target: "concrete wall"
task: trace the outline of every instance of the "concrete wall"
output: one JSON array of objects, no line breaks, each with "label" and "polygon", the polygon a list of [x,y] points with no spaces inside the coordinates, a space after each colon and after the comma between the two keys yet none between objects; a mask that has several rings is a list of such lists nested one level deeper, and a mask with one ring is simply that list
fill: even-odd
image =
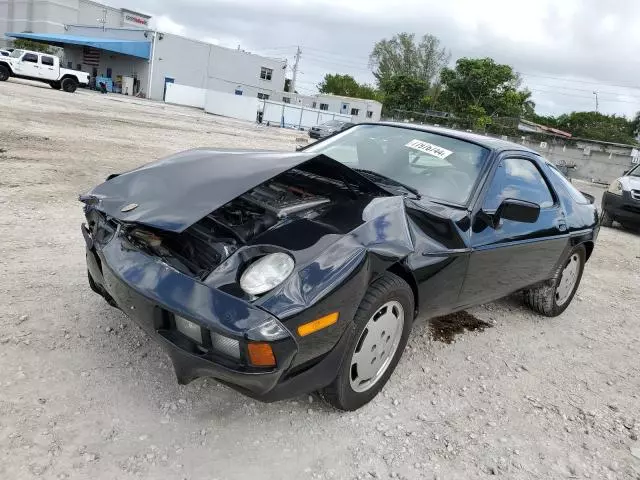
[{"label": "concrete wall", "polygon": [[200,88],[181,85],[173,83],[175,84],[167,84],[165,102],[168,103],[193,107],[204,109],[205,106],[207,90]]},{"label": "concrete wall", "polygon": [[[604,183],[609,183],[622,175],[624,171],[629,170],[632,166],[632,159],[630,155],[632,147],[619,147],[592,142],[569,142],[565,144],[561,141],[557,143],[549,141],[545,147],[541,142],[524,142],[525,145],[537,151],[543,156],[555,164],[560,165],[575,165],[575,168],[569,170],[569,177]],[[588,153],[584,150],[589,147]]]},{"label": "concrete wall", "polygon": [[259,101],[256,97],[241,96],[217,91],[208,90],[206,93],[205,106],[205,111],[209,113],[249,121],[255,121],[257,116]]}]

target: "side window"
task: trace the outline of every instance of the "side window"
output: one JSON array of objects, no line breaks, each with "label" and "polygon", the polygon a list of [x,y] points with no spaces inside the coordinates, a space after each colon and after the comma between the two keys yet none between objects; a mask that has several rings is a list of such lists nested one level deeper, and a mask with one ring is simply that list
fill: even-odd
[{"label": "side window", "polygon": [[27,53],[23,56],[22,60],[23,62],[38,63],[38,56],[34,54],[28,53]]},{"label": "side window", "polygon": [[533,162],[520,158],[508,158],[500,162],[486,196],[483,208],[487,210],[496,210],[504,199],[509,198],[527,201],[538,204],[542,208],[547,208],[553,206],[554,200],[549,188],[538,168]]},{"label": "side window", "polygon": [[54,65],[54,61],[53,57],[43,56],[41,58],[41,62],[43,65],[52,66]]}]

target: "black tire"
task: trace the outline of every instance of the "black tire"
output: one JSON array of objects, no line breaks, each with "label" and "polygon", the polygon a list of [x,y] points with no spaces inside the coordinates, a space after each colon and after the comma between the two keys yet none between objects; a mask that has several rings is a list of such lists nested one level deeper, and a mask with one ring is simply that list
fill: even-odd
[{"label": "black tire", "polygon": [[64,78],[61,83],[61,86],[64,91],[70,93],[74,93],[78,87],[78,83],[76,79],[70,78]]},{"label": "black tire", "polygon": [[[549,317],[554,317],[559,315],[564,312],[571,303],[579,286],[583,272],[586,259],[586,251],[584,245],[579,245],[570,251],[561,264],[554,278],[543,283],[534,288],[528,289],[524,291],[524,299],[526,304],[533,310],[542,315]],[[565,268],[572,259],[576,255],[580,263],[578,267],[577,276],[571,292],[565,302],[559,305],[557,300],[558,292],[558,288],[562,279],[562,275]]]},{"label": "black tire", "polygon": [[8,67],[4,65],[0,65],[0,81],[5,81],[9,79],[11,75],[11,71]]},{"label": "black tire", "polygon": [[[387,271],[387,273],[370,285],[355,315],[350,332],[344,333],[351,335],[348,351],[335,379],[331,384],[319,392],[321,397],[328,403],[338,409],[350,411],[358,409],[373,399],[384,386],[390,377],[403,353],[413,324],[414,314],[414,300],[413,293],[409,285],[401,278]],[[351,387],[352,359],[361,337],[370,319],[388,301],[395,301],[401,304],[404,311],[404,322],[401,337],[391,360],[381,377],[365,391],[357,392]]]},{"label": "black tire", "polygon": [[60,90],[62,86],[60,81],[54,81],[49,83],[52,89]]},{"label": "black tire", "polygon": [[601,226],[607,227],[609,228],[613,227],[613,224],[614,218],[605,210],[604,209],[601,218]]}]

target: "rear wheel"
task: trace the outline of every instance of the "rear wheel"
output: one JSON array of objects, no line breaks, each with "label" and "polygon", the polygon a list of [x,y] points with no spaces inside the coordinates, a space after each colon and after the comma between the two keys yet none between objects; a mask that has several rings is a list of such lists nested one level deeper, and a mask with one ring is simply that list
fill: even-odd
[{"label": "rear wheel", "polygon": [[62,89],[66,92],[71,93],[75,92],[78,86],[78,81],[72,78],[66,78],[62,80],[61,85]]},{"label": "rear wheel", "polygon": [[602,214],[601,221],[601,225],[607,227],[611,228],[613,225],[614,218],[605,210],[604,209]]},{"label": "rear wheel", "polygon": [[0,81],[4,81],[8,80],[10,76],[10,72],[9,68],[4,65],[0,65]]},{"label": "rear wheel", "polygon": [[543,315],[551,317],[560,315],[570,304],[580,283],[586,259],[586,251],[584,245],[579,245],[573,249],[563,263],[560,271],[556,277],[542,284],[535,288],[529,289],[524,291],[524,295],[525,303],[535,311]]},{"label": "rear wheel", "polygon": [[414,306],[413,292],[408,284],[401,278],[388,272],[370,286],[356,313],[353,322],[353,331],[344,333],[352,335],[348,353],[334,381],[319,393],[325,400],[336,408],[344,410],[356,410],[374,398],[384,386],[393,372],[405,348],[413,322]]},{"label": "rear wheel", "polygon": [[52,88],[58,90],[62,89],[61,88],[61,82],[57,81],[52,81],[54,82],[50,82],[51,89]]}]

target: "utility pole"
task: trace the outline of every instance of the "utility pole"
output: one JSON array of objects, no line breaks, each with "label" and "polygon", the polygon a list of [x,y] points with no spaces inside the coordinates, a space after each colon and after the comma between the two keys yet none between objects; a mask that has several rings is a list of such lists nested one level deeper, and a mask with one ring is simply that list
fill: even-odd
[{"label": "utility pole", "polygon": [[295,62],[293,68],[293,74],[292,78],[290,91],[291,93],[295,93],[296,82],[297,78],[298,68],[301,55],[301,50],[299,46],[298,45],[295,57]]},{"label": "utility pole", "polygon": [[595,96],[595,108],[596,114],[598,111],[598,95],[597,91],[593,91],[593,93]]},{"label": "utility pole", "polygon": [[107,14],[107,9],[103,9],[102,11],[103,15],[100,19],[96,20],[99,21],[97,22],[102,24],[102,27],[103,31],[106,31],[106,24],[107,18],[106,20]]}]

